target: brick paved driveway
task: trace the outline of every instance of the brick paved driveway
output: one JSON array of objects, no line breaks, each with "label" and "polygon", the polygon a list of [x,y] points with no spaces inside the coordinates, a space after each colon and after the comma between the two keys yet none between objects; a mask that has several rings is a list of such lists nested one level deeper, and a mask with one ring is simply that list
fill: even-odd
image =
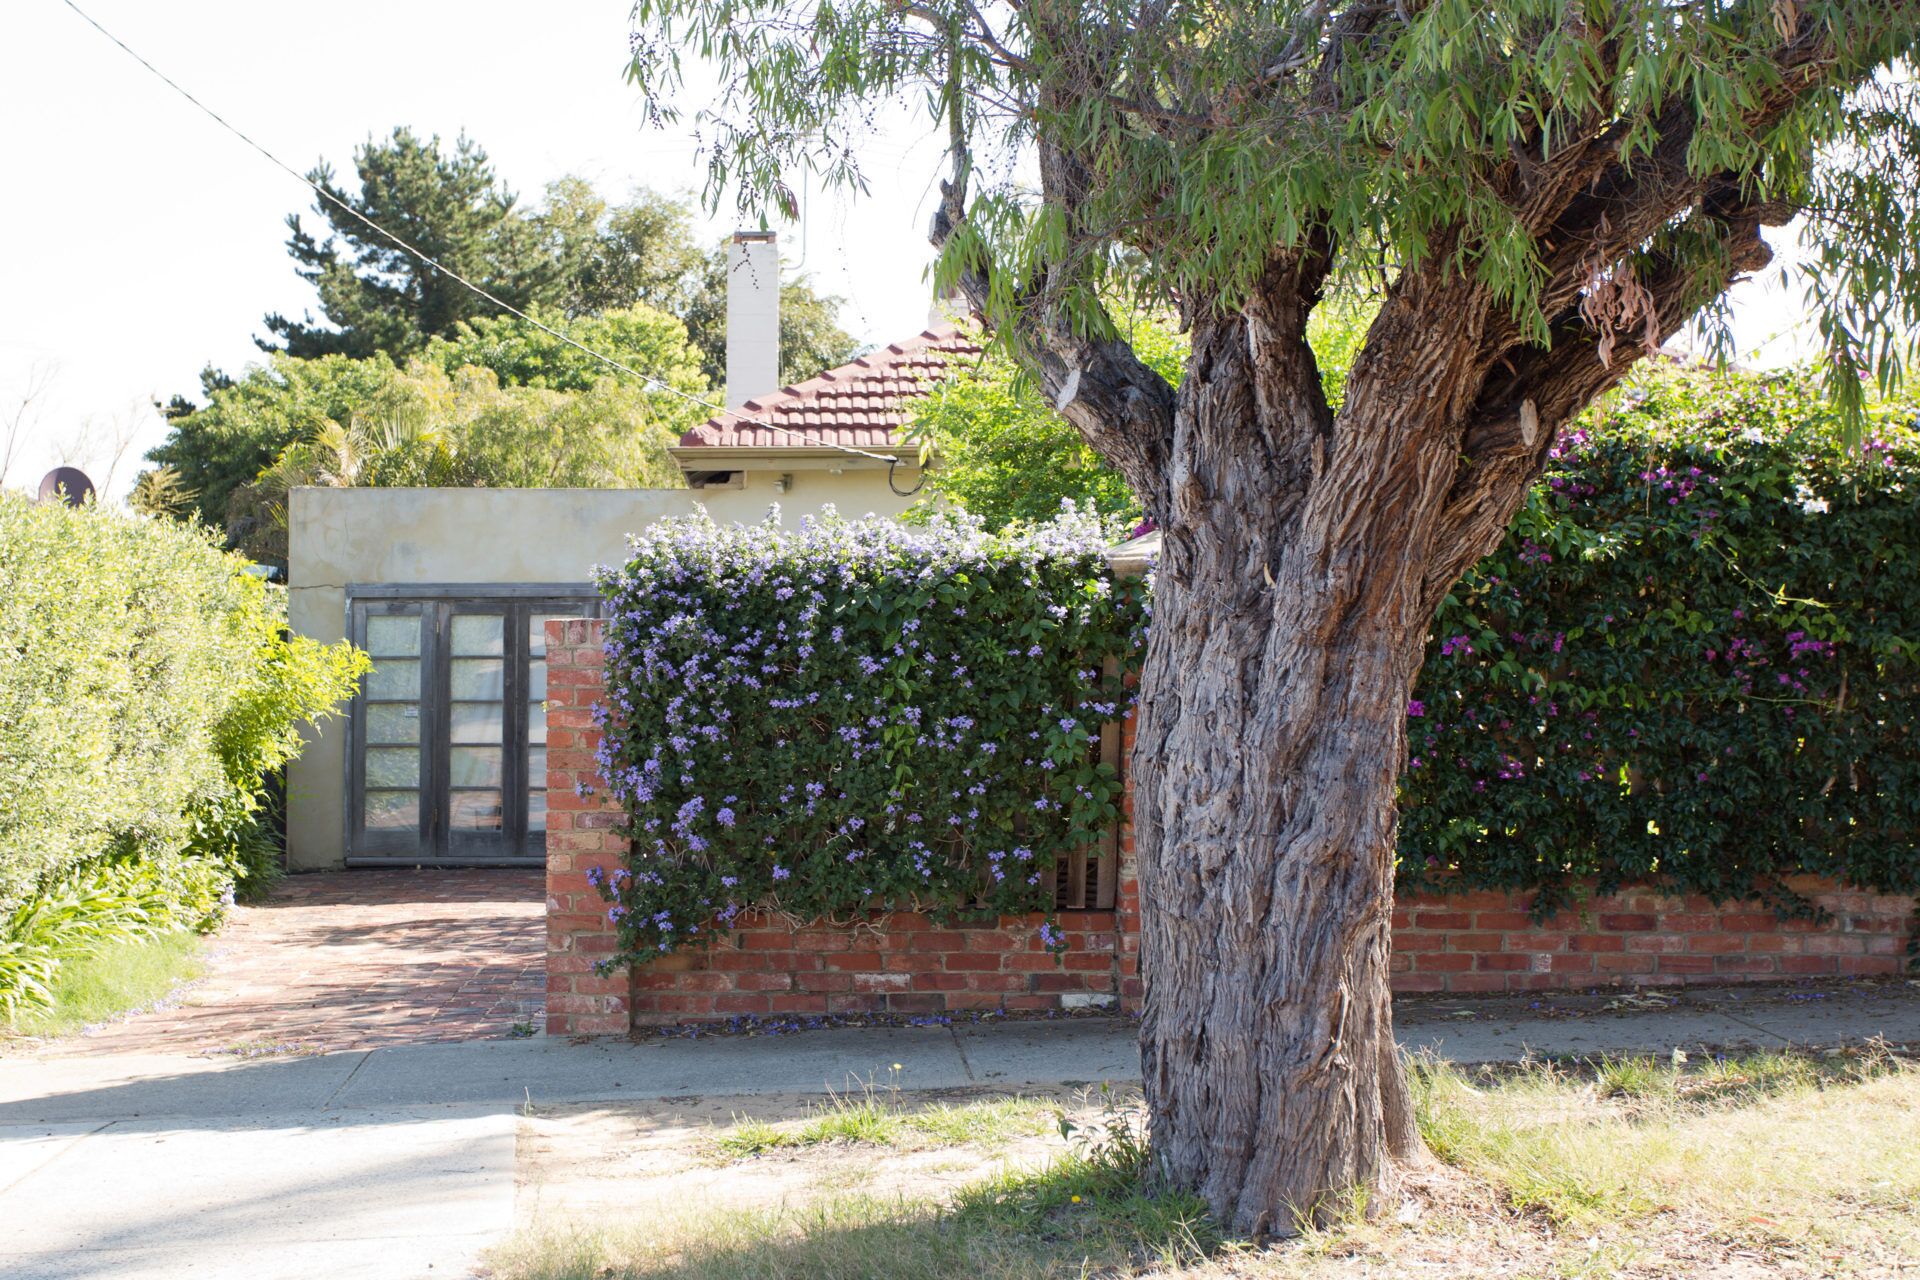
[{"label": "brick paved driveway", "polygon": [[58,1045],[55,1052],[126,1053],[321,1051],[411,1042],[491,1038],[511,1035],[516,1024],[544,1025],[544,876],[542,870],[350,870],[291,876],[264,905],[236,908],[228,926],[208,943],[209,973],[170,1003]]}]

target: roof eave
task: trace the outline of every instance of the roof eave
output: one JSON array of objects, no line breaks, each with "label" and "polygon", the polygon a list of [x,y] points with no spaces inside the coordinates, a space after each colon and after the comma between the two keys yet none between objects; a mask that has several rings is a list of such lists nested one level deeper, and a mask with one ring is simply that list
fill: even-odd
[{"label": "roof eave", "polygon": [[702,446],[673,445],[668,447],[668,453],[684,471],[748,470],[839,469],[879,469],[888,465],[887,458],[914,469],[920,465],[920,448],[916,445],[860,445],[858,453],[823,445],[791,446],[734,445]]}]

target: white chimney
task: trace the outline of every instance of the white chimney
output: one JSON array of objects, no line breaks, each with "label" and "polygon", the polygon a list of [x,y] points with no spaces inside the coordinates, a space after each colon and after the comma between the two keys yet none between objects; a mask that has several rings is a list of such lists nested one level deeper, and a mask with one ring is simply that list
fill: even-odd
[{"label": "white chimney", "polygon": [[945,293],[935,293],[930,303],[927,320],[927,329],[937,329],[944,325],[961,323],[971,315],[970,306],[960,289],[956,286]]},{"label": "white chimney", "polygon": [[726,378],[725,399],[728,409],[736,409],[745,401],[780,388],[779,255],[774,231],[738,231],[733,234],[727,252]]}]

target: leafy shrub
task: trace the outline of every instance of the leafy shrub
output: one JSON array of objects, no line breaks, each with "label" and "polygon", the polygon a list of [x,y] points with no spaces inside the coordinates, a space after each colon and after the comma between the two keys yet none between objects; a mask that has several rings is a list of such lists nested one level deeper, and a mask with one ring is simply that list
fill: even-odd
[{"label": "leafy shrub", "polygon": [[[281,592],[242,572],[244,561],[218,551],[206,530],[92,506],[76,509],[0,493],[0,708],[0,937],[12,959],[0,966],[0,991],[32,993],[54,937],[83,941],[90,929],[128,930],[136,918],[164,918],[167,928],[198,926],[217,916],[237,872],[267,864],[257,832],[266,777],[299,749],[298,722],[325,713],[349,693],[366,660],[347,645],[327,646],[286,634]],[[60,929],[51,935],[39,924],[59,902]],[[126,885],[138,881],[138,913],[126,907]]]},{"label": "leafy shrub", "polygon": [[0,919],[0,1026],[17,1020],[23,1012],[48,1008],[63,964],[111,944],[154,937],[165,933],[211,929],[221,917],[232,882],[221,863],[171,854],[137,858],[108,858],[74,867],[41,884]]},{"label": "leafy shrub", "polygon": [[1103,670],[1104,658],[1134,659],[1143,604],[1135,586],[1110,582],[1101,554],[1116,532],[1091,515],[1074,515],[998,536],[944,517],[917,529],[878,520],[722,527],[695,520],[663,522],[633,541],[630,561],[599,576],[607,601],[608,701],[616,712],[600,750],[603,775],[628,812],[632,861],[604,882],[627,960],[673,949],[757,902],[808,919],[881,906],[949,911],[1051,911],[1055,857],[1084,849],[1117,817],[1118,777],[1094,752],[1099,728],[1126,700],[1121,672]]},{"label": "leafy shrub", "polygon": [[1401,883],[1416,887],[1542,888],[1542,909],[1567,900],[1584,881],[1604,892],[1625,883],[1656,882],[1721,899],[1761,896],[1794,907],[1779,878],[1809,872],[1891,892],[1920,890],[1920,449],[1912,405],[1881,404],[1864,444],[1848,448],[1812,380],[1792,375],[1714,374],[1670,367],[1648,371],[1563,438],[1547,474],[1500,550],[1469,572],[1441,608],[1408,723],[1411,758],[1401,794]]},{"label": "leafy shrub", "polygon": [[283,816],[275,779],[303,745],[300,725],[331,712],[351,696],[369,661],[345,642],[330,646],[288,633],[283,592],[247,577],[242,588],[248,603],[239,620],[250,632],[250,658],[244,673],[235,672],[228,705],[215,725],[214,745],[227,786],[200,799],[188,811],[192,829],[186,848],[194,855],[216,859],[232,870],[241,899],[259,898],[279,876],[283,849]]}]

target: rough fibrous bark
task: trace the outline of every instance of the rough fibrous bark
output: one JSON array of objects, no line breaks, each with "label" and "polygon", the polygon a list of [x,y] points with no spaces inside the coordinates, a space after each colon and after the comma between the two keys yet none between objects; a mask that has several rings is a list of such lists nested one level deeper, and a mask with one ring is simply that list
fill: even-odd
[{"label": "rough fibrous bark", "polygon": [[1329,415],[1308,353],[1284,350],[1293,325],[1264,323],[1304,301],[1282,287],[1242,314],[1196,325],[1194,357],[1175,412],[1170,489],[1134,760],[1147,998],[1141,1043],[1154,1153],[1168,1179],[1197,1189],[1234,1230],[1274,1234],[1345,1209],[1348,1190],[1389,1186],[1393,1160],[1419,1152],[1393,1046],[1388,995],[1395,783],[1404,755],[1405,711],[1427,635],[1424,579],[1456,468],[1453,450],[1403,405]]}]

